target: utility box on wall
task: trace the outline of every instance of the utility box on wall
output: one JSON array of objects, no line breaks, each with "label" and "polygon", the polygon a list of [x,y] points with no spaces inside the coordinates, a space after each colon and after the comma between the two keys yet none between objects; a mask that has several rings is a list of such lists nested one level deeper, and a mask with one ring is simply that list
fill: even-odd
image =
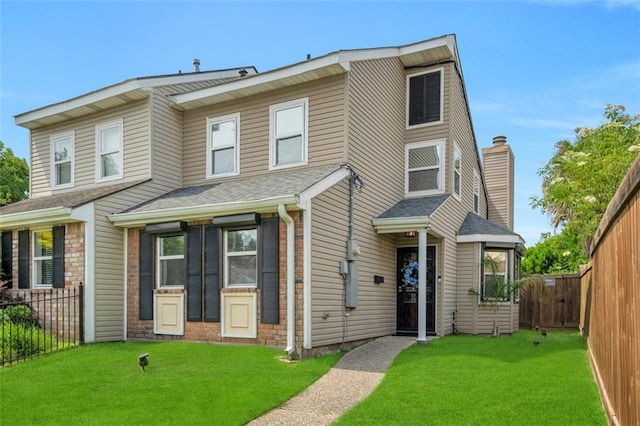
[{"label": "utility box on wall", "polygon": [[348,262],[348,273],[346,278],[345,301],[345,307],[350,308],[356,308],[358,303],[358,265],[354,262]]}]

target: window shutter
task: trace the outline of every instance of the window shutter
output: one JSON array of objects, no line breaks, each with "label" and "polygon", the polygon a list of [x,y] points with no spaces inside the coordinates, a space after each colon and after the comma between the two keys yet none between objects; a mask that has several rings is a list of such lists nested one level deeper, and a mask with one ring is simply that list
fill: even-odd
[{"label": "window shutter", "polygon": [[65,285],[64,280],[64,251],[65,229],[64,225],[52,228],[53,240],[53,288],[64,288]]},{"label": "window shutter", "polygon": [[221,235],[222,229],[213,225],[207,225],[205,228],[205,262],[204,271],[205,275],[204,286],[204,293],[205,305],[204,320],[208,322],[220,322],[220,265],[221,261],[220,257],[222,240]]},{"label": "window shutter", "polygon": [[279,318],[279,217],[265,218],[261,221],[259,241],[260,241],[259,256],[259,280],[261,303],[261,322],[265,324],[279,324]]},{"label": "window shutter", "polygon": [[153,291],[154,287],[153,276],[153,255],[154,251],[153,248],[154,236],[141,230],[139,240],[139,320],[153,320]]},{"label": "window shutter", "polygon": [[30,234],[29,230],[21,230],[18,234],[18,272],[19,276],[18,287],[24,289],[29,288],[30,284],[29,263],[29,242]]},{"label": "window shutter", "polygon": [[186,253],[187,261],[187,321],[202,321],[202,241],[202,225],[196,225],[187,227],[187,249]]},{"label": "window shutter", "polygon": [[441,83],[440,85],[441,72],[434,72],[432,73],[425,74],[425,122],[434,122],[440,120],[440,91]]},{"label": "window shutter", "polygon": [[424,103],[425,83],[424,74],[419,76],[409,78],[409,125],[414,125],[424,123]]},{"label": "window shutter", "polygon": [[1,262],[0,266],[2,275],[0,278],[6,278],[12,280],[7,284],[8,289],[13,287],[12,272],[12,231],[2,232],[1,241],[1,249],[2,255]]},{"label": "window shutter", "polygon": [[432,72],[409,78],[409,125],[414,125],[438,121],[440,121],[441,75],[441,71],[436,72]]}]

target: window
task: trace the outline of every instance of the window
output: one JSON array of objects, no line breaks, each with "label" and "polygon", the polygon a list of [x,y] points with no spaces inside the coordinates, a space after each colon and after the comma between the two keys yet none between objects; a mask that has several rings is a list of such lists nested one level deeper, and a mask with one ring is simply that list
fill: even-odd
[{"label": "window", "polygon": [[410,144],[406,146],[406,150],[405,193],[413,195],[425,195],[442,191],[442,158],[444,146],[444,139],[440,140]]},{"label": "window", "polygon": [[229,116],[207,119],[207,178],[238,174],[239,168],[239,114],[234,114]]},{"label": "window", "polygon": [[251,229],[235,230],[229,230],[225,232],[225,280],[226,286],[233,287],[256,287],[257,283],[257,231],[255,227]]},{"label": "window", "polygon": [[443,68],[438,69],[407,76],[407,127],[437,124],[442,123],[443,98],[442,94],[443,90]]},{"label": "window", "polygon": [[479,214],[479,206],[480,202],[479,198],[480,186],[480,179],[477,170],[474,170],[473,179],[473,211],[477,214]]},{"label": "window", "polygon": [[103,124],[96,127],[97,153],[97,163],[96,167],[97,173],[97,180],[102,181],[122,178],[123,169],[122,164],[122,120]]},{"label": "window", "polygon": [[483,272],[483,290],[482,295],[483,299],[505,299],[508,294],[508,289],[509,279],[508,268],[509,252],[506,250],[496,250],[492,249],[484,251]]},{"label": "window", "polygon": [[53,230],[33,231],[33,282],[35,287],[52,286],[53,284]]},{"label": "window", "polygon": [[172,287],[183,287],[186,277],[184,257],[184,235],[174,235],[172,236],[158,236],[156,240],[157,242],[157,288]]},{"label": "window", "polygon": [[461,155],[459,147],[454,143],[453,156],[453,194],[459,198],[461,197]]},{"label": "window", "polygon": [[74,184],[74,135],[72,131],[71,133],[56,135],[51,137],[52,161],[51,169],[52,173],[51,181],[54,188],[72,187]]},{"label": "window", "polygon": [[276,105],[270,106],[270,169],[289,167],[306,164],[307,160],[307,138],[308,116],[308,98],[302,99]]}]

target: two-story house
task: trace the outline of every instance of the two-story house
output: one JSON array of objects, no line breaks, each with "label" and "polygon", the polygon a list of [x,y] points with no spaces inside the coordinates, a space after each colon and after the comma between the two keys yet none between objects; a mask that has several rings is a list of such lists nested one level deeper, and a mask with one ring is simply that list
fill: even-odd
[{"label": "two-story house", "polygon": [[[495,312],[482,302],[496,297],[484,259],[490,256],[502,278],[517,279],[522,239],[513,232],[514,158],[504,137],[496,137],[481,159],[475,140],[455,36],[449,35],[406,46],[340,51],[260,74],[252,67],[130,80],[64,102],[16,116],[17,124],[31,129],[32,198],[0,209],[3,261],[21,287],[76,285],[80,280],[86,285],[85,332],[88,341],[134,339],[181,339],[218,342],[242,342],[281,346],[293,355],[308,354],[395,333],[414,334],[420,342],[430,335],[492,332]],[[498,320],[502,333],[518,329],[518,301],[504,300],[498,306]]]}]

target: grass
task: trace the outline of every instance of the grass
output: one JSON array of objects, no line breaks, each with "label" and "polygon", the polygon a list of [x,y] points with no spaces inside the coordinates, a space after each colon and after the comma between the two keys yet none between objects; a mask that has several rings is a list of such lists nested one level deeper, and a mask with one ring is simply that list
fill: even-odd
[{"label": "grass", "polygon": [[533,341],[542,337],[534,331],[522,330],[513,335],[496,338],[469,336],[452,336],[434,340],[426,345],[411,347],[397,357],[380,386],[366,399],[340,419],[339,425],[363,424],[392,425],[426,424],[443,425],[607,425],[597,389],[590,370],[586,348],[578,332],[549,331],[548,339],[538,346],[533,346]]},{"label": "grass", "polygon": [[[0,424],[58,424],[75,425],[152,424],[157,425],[190,424],[241,425],[276,407],[305,388],[326,372],[338,359],[339,355],[316,358],[297,363],[285,363],[276,359],[283,351],[259,346],[216,345],[184,342],[140,343],[127,342],[93,344],[40,357],[36,360],[20,363],[0,370]],[[137,364],[138,355],[150,352],[148,370],[143,373]]]}]

